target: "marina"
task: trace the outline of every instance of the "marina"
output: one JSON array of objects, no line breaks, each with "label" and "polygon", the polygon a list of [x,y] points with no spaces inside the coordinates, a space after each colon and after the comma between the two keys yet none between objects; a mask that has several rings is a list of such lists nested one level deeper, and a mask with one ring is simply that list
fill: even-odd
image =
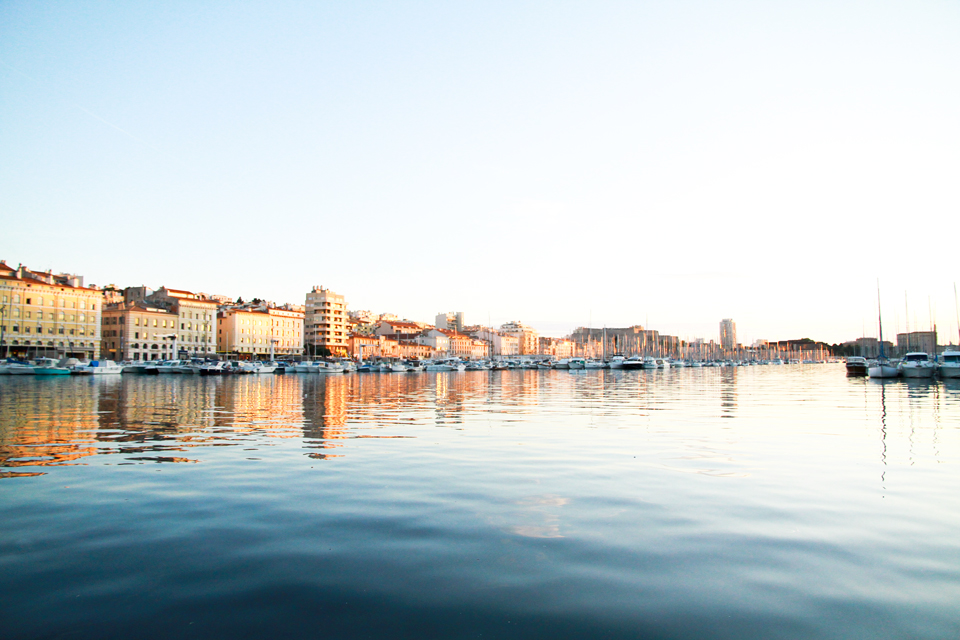
[{"label": "marina", "polygon": [[673,367],[660,369],[503,369],[362,374],[2,376],[0,384],[0,562],[16,580],[0,602],[6,637],[116,637],[135,627],[139,638],[307,636],[321,626],[330,637],[446,637],[555,638],[947,638],[960,629],[955,603],[960,599],[960,381],[955,379],[847,377],[843,363],[776,366]]}]

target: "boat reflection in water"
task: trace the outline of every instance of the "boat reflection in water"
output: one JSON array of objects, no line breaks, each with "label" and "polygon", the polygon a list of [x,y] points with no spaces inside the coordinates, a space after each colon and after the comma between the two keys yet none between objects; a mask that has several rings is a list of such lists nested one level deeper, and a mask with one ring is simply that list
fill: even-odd
[{"label": "boat reflection in water", "polygon": [[0,563],[14,580],[0,601],[4,638],[200,637],[337,637],[675,638],[952,637],[959,623],[960,571],[955,535],[960,523],[960,380],[847,378],[840,364],[789,367],[678,368],[674,370],[577,369],[264,376],[4,376],[0,387]]}]

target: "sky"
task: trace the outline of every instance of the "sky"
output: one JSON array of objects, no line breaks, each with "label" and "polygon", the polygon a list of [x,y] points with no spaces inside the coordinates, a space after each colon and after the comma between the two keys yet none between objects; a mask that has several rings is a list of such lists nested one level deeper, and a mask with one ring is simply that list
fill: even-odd
[{"label": "sky", "polygon": [[960,221],[960,2],[937,1],[417,2],[7,2],[0,3],[0,258],[13,265],[83,274],[87,284],[173,288],[302,304],[309,288],[319,284],[345,296],[349,307],[431,322],[438,312],[463,311],[469,325],[521,320],[548,335],[562,336],[578,326],[643,326],[683,338],[718,339],[721,318],[734,318],[740,342],[808,337],[833,343],[877,334],[878,282],[885,335],[937,326],[945,341],[958,336],[955,292]]}]

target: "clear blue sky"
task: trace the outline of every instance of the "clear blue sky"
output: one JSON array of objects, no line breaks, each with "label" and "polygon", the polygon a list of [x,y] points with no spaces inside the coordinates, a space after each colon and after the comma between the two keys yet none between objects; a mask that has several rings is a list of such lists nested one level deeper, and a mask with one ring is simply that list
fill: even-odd
[{"label": "clear blue sky", "polygon": [[720,318],[734,317],[741,339],[803,337],[835,341],[876,334],[876,278],[884,291],[885,332],[928,326],[933,314],[942,333],[957,335],[952,284],[959,279],[960,177],[960,2],[286,2],[252,3],[3,2],[0,6],[0,257],[11,263],[81,273],[95,284],[166,286],[300,304],[311,285],[321,284],[345,295],[350,306],[430,321],[440,311],[463,310],[469,323],[520,319],[558,336],[580,324],[619,326],[638,323],[683,337],[717,337]]}]

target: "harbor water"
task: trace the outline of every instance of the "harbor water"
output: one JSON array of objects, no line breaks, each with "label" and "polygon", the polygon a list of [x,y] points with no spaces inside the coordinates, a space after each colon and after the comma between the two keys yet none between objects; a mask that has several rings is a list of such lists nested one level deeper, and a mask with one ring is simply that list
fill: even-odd
[{"label": "harbor water", "polygon": [[960,637],[960,381],[847,379],[842,364],[658,370],[503,371],[202,377],[193,375],[81,377],[0,376],[0,637],[12,640],[48,638],[478,638],[851,639]]}]

